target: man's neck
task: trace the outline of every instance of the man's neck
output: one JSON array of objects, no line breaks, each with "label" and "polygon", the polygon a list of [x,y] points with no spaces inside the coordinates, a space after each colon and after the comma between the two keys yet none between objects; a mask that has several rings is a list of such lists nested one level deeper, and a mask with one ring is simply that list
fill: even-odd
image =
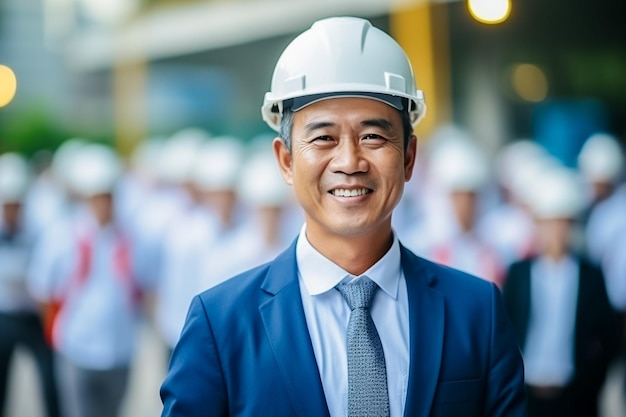
[{"label": "man's neck", "polygon": [[310,244],[324,256],[351,274],[357,276],[362,274],[366,271],[385,255],[393,243],[393,235],[390,229],[384,233],[380,232],[370,235],[348,236],[330,236],[325,234],[321,236],[307,229],[306,236]]}]

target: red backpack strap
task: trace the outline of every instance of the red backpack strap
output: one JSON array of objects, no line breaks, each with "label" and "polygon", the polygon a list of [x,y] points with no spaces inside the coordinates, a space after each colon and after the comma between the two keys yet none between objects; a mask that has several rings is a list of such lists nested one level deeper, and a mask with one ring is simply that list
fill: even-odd
[{"label": "red backpack strap", "polygon": [[85,237],[78,238],[77,249],[78,258],[74,272],[67,282],[66,287],[56,299],[49,303],[44,314],[44,335],[46,339],[51,346],[55,346],[54,336],[54,329],[58,322],[59,316],[70,293],[76,290],[86,282],[90,272],[92,260],[92,244],[91,240]]},{"label": "red backpack strap", "polygon": [[131,253],[131,247],[129,241],[123,236],[118,236],[114,255],[114,266],[118,276],[121,280],[124,287],[126,288],[130,295],[131,302],[135,305],[139,304],[143,295],[143,292],[136,280],[133,273]]}]

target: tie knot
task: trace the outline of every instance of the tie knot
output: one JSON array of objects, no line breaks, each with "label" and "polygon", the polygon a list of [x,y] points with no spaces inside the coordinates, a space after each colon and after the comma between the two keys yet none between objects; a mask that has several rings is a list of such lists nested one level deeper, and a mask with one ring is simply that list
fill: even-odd
[{"label": "tie knot", "polygon": [[351,310],[354,310],[360,308],[369,309],[371,303],[378,288],[377,284],[368,278],[367,277],[363,277],[349,284],[343,283],[338,284],[336,288],[342,295],[348,304]]}]

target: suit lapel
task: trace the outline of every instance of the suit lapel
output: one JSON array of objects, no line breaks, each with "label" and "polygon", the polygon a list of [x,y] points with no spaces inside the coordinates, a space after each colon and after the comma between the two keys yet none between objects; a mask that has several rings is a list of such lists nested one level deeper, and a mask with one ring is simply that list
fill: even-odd
[{"label": "suit lapel", "polygon": [[288,392],[297,415],[314,417],[321,416],[329,416],[328,410],[304,314],[300,293],[294,243],[291,247],[277,258],[272,264],[262,288],[269,296],[268,300],[260,305],[259,309],[265,329],[283,380]]},{"label": "suit lapel", "polygon": [[440,365],[442,358],[445,316],[444,307],[444,300],[440,293],[431,286],[435,281],[435,277],[422,261],[402,246],[402,266],[406,280],[409,304],[410,348],[410,366],[407,396],[404,415],[425,417],[429,415],[438,381]]}]

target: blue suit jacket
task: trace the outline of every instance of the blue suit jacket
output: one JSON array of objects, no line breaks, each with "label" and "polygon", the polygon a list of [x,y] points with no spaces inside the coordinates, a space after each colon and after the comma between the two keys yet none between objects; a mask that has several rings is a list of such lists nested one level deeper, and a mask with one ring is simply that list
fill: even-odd
[{"label": "blue suit jacket", "polygon": [[[273,261],[237,276],[193,298],[180,339],[173,352],[168,374],[161,388],[161,397],[164,405],[163,416],[189,417],[228,416],[278,416],[323,417],[329,414],[305,318],[299,287],[294,244]],[[491,416],[525,416],[525,404],[522,359],[498,289],[491,283],[419,258],[402,246],[401,257],[408,290],[410,333],[410,367],[405,416],[448,416],[452,417]]]}]

